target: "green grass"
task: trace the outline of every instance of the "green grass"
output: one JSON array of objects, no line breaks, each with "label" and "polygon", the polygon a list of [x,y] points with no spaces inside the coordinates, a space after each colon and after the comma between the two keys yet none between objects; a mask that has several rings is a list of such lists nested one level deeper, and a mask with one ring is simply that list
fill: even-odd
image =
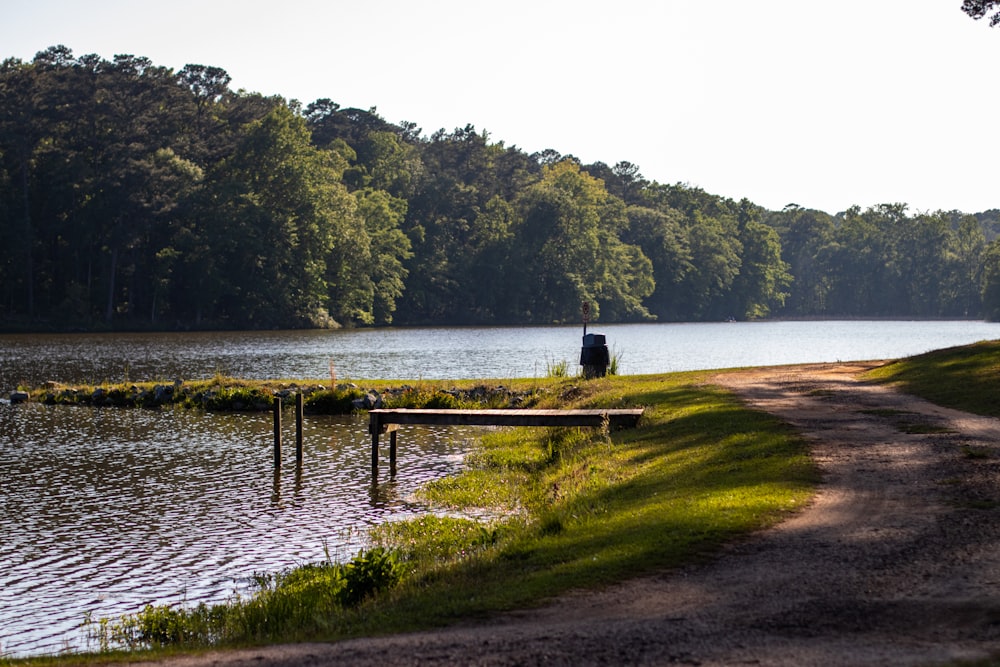
[{"label": "green grass", "polygon": [[499,384],[485,385],[480,381],[420,381],[414,384],[383,381],[365,381],[365,388],[344,384],[329,387],[316,380],[244,380],[218,375],[207,379],[173,383],[148,382],[69,386],[61,385],[25,389],[35,401],[53,405],[70,405],[156,408],[175,406],[218,412],[225,411],[268,411],[272,409],[274,395],[286,395],[285,407],[290,407],[294,402],[294,394],[303,394],[304,408],[309,414],[349,414],[355,411],[354,400],[363,398],[370,390],[379,393],[385,406],[393,408],[493,408],[528,407],[538,400],[537,394],[544,391],[548,381],[518,379]]},{"label": "green grass", "polygon": [[569,362],[565,360],[561,360],[559,361],[548,361],[546,364],[546,377],[551,378],[564,378],[569,376]]},{"label": "green grass", "polygon": [[873,380],[894,385],[902,391],[922,397],[936,404],[987,416],[1000,417],[1000,341],[988,341],[971,345],[944,349],[896,361],[868,372],[868,377]]},{"label": "green grass", "polygon": [[95,622],[98,631],[136,647],[234,645],[309,639],[325,640],[419,629],[487,616],[503,610],[533,606],[569,590],[586,589],[697,561],[732,539],[775,522],[808,501],[818,477],[802,440],[786,425],[763,413],[747,410],[724,390],[703,384],[705,373],[633,377],[611,376],[597,380],[544,379],[539,407],[646,407],[640,427],[612,433],[598,429],[518,429],[489,433],[470,456],[466,472],[431,484],[422,491],[425,501],[450,513],[446,516],[429,515],[379,527],[371,536],[371,548],[392,555],[399,583],[346,605],[337,591],[344,573],[316,563],[278,576],[252,598],[225,606],[172,609],[153,607],[131,617]]},{"label": "green grass", "polygon": [[467,473],[429,485],[424,494],[436,503],[463,509],[471,503],[496,510],[501,518],[473,527],[464,520],[456,520],[466,538],[443,554],[440,547],[428,551],[420,537],[422,519],[381,529],[374,536],[382,545],[399,548],[415,574],[391,594],[373,629],[408,630],[535,604],[572,589],[588,588],[695,561],[730,539],[772,523],[808,501],[817,475],[801,440],[781,423],[764,414],[744,409],[723,391],[699,384],[700,375],[640,377],[611,377],[586,384],[585,396],[565,407],[648,407],[641,428],[610,434],[573,429],[503,432],[485,438]]},{"label": "green grass", "polygon": [[86,624],[89,633],[105,651],[123,646],[133,649],[145,649],[179,645],[202,646],[260,639],[295,638],[304,629],[317,628],[317,621],[336,618],[342,610],[355,608],[380,591],[396,584],[401,576],[401,568],[396,553],[376,548],[361,553],[346,563],[324,562],[304,565],[277,573],[264,573],[254,576],[255,593],[245,598],[236,597],[226,603],[182,608],[148,604],[141,612],[116,619],[98,619]]}]

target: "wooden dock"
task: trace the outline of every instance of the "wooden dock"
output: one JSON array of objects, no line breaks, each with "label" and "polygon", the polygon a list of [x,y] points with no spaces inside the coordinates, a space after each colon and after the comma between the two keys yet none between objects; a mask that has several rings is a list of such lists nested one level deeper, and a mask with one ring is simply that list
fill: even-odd
[{"label": "wooden dock", "polygon": [[375,409],[369,411],[369,431],[372,437],[371,452],[373,477],[378,475],[378,454],[380,435],[388,432],[390,436],[390,469],[394,472],[396,463],[396,433],[400,424],[499,426],[538,427],[603,427],[606,423],[611,430],[636,427],[644,409],[596,409],[576,410],[540,409],[487,409],[477,410],[455,409]]}]

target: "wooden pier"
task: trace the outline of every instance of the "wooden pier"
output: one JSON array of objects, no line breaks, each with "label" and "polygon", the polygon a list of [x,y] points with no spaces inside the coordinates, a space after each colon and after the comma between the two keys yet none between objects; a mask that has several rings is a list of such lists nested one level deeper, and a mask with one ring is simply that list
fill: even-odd
[{"label": "wooden pier", "polygon": [[396,460],[396,438],[398,426],[402,424],[541,427],[603,427],[606,423],[611,430],[636,427],[644,409],[634,409],[596,409],[574,410],[542,409],[487,409],[477,410],[455,409],[374,409],[369,411],[369,431],[372,437],[371,452],[373,477],[377,476],[379,441],[382,433],[390,434],[390,469],[395,472]]}]

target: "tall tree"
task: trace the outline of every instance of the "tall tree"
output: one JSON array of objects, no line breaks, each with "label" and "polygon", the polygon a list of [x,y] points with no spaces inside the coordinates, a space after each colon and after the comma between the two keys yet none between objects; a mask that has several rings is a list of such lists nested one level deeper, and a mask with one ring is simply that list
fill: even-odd
[{"label": "tall tree", "polygon": [[963,0],[962,6],[962,10],[974,19],[978,20],[983,18],[992,12],[990,19],[990,25],[993,26],[1000,24],[1000,10],[996,9],[1000,6],[1000,0]]},{"label": "tall tree", "polygon": [[691,254],[692,270],[686,274],[680,289],[687,301],[684,307],[688,319],[703,320],[720,320],[741,315],[732,309],[736,306],[731,297],[734,282],[740,273],[743,248],[732,216],[710,217],[696,211],[693,219],[686,231]]},{"label": "tall tree", "polygon": [[[359,250],[349,244],[358,229],[354,200],[339,180],[344,166],[333,153],[313,148],[305,121],[286,107],[277,107],[262,120],[251,124],[234,155],[219,168],[216,190],[220,242],[226,242],[223,250],[228,293],[222,297],[225,315],[241,326],[285,326],[322,325],[326,322],[330,277],[327,260],[334,253],[344,261],[344,268],[333,276],[334,282],[351,275],[350,260]],[[350,300],[339,292],[337,297]]]},{"label": "tall tree", "polygon": [[[10,309],[23,309],[29,318],[35,315],[35,275],[34,256],[35,228],[32,218],[32,194],[31,181],[32,163],[37,146],[45,132],[36,118],[35,92],[37,77],[36,69],[16,59],[7,59],[0,66],[0,158],[2,162],[6,196],[3,203],[4,220],[10,221],[3,226],[3,245],[0,281],[5,287],[6,296],[4,300]],[[23,293],[23,300],[17,297]]]},{"label": "tall tree", "polygon": [[990,243],[986,250],[983,265],[983,278],[982,299],[985,318],[991,321],[1000,321],[1000,238]]},{"label": "tall tree", "polygon": [[955,286],[953,292],[953,314],[962,317],[974,317],[980,314],[982,305],[982,295],[983,265],[987,244],[985,235],[979,222],[973,215],[962,215],[954,230],[954,260],[953,273]]},{"label": "tall tree", "polygon": [[732,290],[734,315],[747,319],[759,319],[768,316],[774,309],[782,306],[787,295],[786,291],[791,281],[788,266],[782,259],[780,240],[776,231],[760,221],[759,209],[745,199],[740,202],[737,217],[737,226],[741,246],[740,269],[733,282]]},{"label": "tall tree", "polygon": [[363,220],[369,243],[370,250],[367,256],[368,264],[366,277],[370,286],[370,295],[367,305],[369,309],[356,319],[361,323],[384,325],[392,323],[397,304],[405,290],[407,271],[404,262],[412,257],[410,240],[400,229],[406,213],[406,200],[394,197],[382,190],[366,189],[355,193],[358,204],[358,215]]},{"label": "tall tree", "polygon": [[689,318],[688,301],[683,292],[685,280],[693,270],[691,250],[682,213],[673,209],[659,210],[644,206],[629,206],[627,213],[630,221],[622,241],[639,246],[652,263],[654,290],[645,302],[650,311],[661,320],[677,321]]},{"label": "tall tree", "polygon": [[818,261],[819,249],[829,243],[834,233],[834,219],[824,212],[803,208],[793,204],[767,217],[768,222],[778,233],[781,240],[781,258],[788,262],[792,284],[782,312],[799,316],[818,316],[826,314],[827,285],[824,272]]},{"label": "tall tree", "polygon": [[614,320],[647,320],[652,316],[641,302],[653,292],[652,266],[639,247],[623,244],[616,233],[628,224],[624,203],[608,194],[601,181],[585,173],[574,160],[564,160],[543,170],[543,179],[528,190],[518,203],[521,221],[516,260],[526,273],[522,281],[523,303],[531,305],[528,314],[532,321],[557,323],[577,320],[581,302],[591,303],[593,316],[597,320],[603,307]]},{"label": "tall tree", "polygon": [[406,230],[413,243],[414,256],[408,266],[410,273],[408,289],[400,308],[400,315],[413,322],[441,322],[456,323],[474,321],[479,307],[468,300],[469,289],[478,279],[468,259],[476,255],[473,246],[476,221],[489,202],[497,195],[508,201],[523,188],[524,181],[534,178],[520,161],[508,158],[509,149],[490,143],[488,134],[468,125],[450,133],[440,130],[418,148],[423,168],[408,209]]}]

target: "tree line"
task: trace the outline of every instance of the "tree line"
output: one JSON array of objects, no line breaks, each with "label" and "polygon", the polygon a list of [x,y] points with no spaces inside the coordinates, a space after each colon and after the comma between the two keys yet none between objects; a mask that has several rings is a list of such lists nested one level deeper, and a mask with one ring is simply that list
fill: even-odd
[{"label": "tree line", "polygon": [[698,187],[649,181],[630,162],[588,164],[553,150],[529,154],[471,126],[425,135],[413,123],[388,123],[374,110],[347,109],[326,98],[309,104],[230,89],[228,73],[217,67],[189,65],[178,71],[154,65],[148,58],[120,54],[110,61],[55,46],[28,62],[10,58],[0,65],[0,313],[7,329],[180,328],[277,328],[406,324],[540,324],[577,322],[582,302],[591,304],[592,318],[607,322],[719,320],[772,317],[1000,317],[1000,211],[911,213],[900,203],[832,214],[791,205],[777,211],[707,193]]}]

